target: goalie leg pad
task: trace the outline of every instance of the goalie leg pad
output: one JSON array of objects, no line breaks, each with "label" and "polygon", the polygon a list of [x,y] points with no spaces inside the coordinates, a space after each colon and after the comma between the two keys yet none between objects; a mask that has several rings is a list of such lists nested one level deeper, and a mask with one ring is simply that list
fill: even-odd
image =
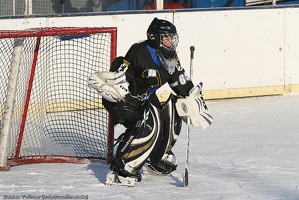
[{"label": "goalie leg pad", "polygon": [[155,172],[161,174],[168,174],[177,169],[177,165],[176,158],[174,154],[170,151],[176,142],[181,130],[182,120],[177,113],[175,107],[175,103],[177,98],[175,95],[171,95],[168,99],[163,105],[162,110],[163,108],[163,128],[159,140],[156,145],[153,151],[148,160],[148,166]]},{"label": "goalie leg pad", "polygon": [[143,118],[139,120],[126,129],[123,140],[119,144],[117,149],[116,156],[115,160],[111,163],[110,169],[113,170],[113,165],[117,167],[116,171],[118,171],[125,175],[136,175],[142,167],[153,150],[158,140],[161,130],[160,110],[147,101],[143,108]]},{"label": "goalie leg pad", "polygon": [[185,98],[179,99],[177,100],[176,107],[178,113],[184,120],[184,122],[188,116],[189,116],[191,125],[195,127],[200,127],[205,130],[208,126],[212,124],[213,120],[212,116],[208,114],[207,109],[207,107],[202,96],[201,91],[201,84],[199,84],[190,91],[190,95]]},{"label": "goalie leg pad", "polygon": [[176,142],[181,130],[182,120],[178,115],[175,108],[176,96],[174,95],[170,95],[170,96],[166,102],[164,103],[162,108],[163,112],[163,123],[162,121],[163,127],[159,139],[151,155],[150,156],[150,161],[153,165],[159,162],[165,154],[166,152],[170,152],[172,148]]}]

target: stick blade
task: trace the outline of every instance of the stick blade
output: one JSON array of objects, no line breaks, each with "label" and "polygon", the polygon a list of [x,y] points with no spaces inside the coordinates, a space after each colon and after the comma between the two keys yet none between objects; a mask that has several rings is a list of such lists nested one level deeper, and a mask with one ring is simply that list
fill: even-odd
[{"label": "stick blade", "polygon": [[186,167],[185,170],[182,175],[183,177],[183,182],[184,186],[188,186],[189,182],[188,177],[188,170]]}]

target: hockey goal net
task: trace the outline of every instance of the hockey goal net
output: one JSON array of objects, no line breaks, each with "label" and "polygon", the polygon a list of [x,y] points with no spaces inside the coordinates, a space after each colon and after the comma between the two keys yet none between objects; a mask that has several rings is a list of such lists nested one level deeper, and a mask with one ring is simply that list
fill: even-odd
[{"label": "hockey goal net", "polygon": [[7,170],[10,166],[18,164],[48,162],[82,162],[92,158],[108,160],[113,150],[113,124],[102,105],[100,96],[87,86],[88,78],[94,71],[108,71],[110,65],[116,54],[116,28],[112,27],[106,28],[81,28],[67,27],[65,28],[41,28],[18,31],[0,31],[0,155],[0,170]]}]

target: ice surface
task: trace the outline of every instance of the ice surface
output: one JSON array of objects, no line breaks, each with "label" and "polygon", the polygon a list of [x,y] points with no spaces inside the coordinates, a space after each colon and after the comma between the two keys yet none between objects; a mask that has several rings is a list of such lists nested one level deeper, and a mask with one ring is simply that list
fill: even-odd
[{"label": "ice surface", "polygon": [[[182,174],[184,170],[186,157],[186,126],[184,125],[180,136],[174,149],[179,165],[175,172],[167,176],[154,175],[146,170],[143,171],[143,180],[134,187],[112,187],[104,185],[106,174],[108,170],[108,166],[100,162],[94,162],[86,164],[35,164],[12,167],[10,171],[0,172],[0,199],[63,199],[79,198],[84,199],[134,199],[138,200],[147,199],[169,199],[230,200],[246,200],[250,199],[261,200],[299,200],[299,95],[294,95],[241,99],[221,101],[211,101],[207,102],[211,114],[214,118],[214,124],[205,130],[191,127],[190,138],[189,187],[183,187]],[[123,132],[123,127],[116,127],[116,132]]]}]

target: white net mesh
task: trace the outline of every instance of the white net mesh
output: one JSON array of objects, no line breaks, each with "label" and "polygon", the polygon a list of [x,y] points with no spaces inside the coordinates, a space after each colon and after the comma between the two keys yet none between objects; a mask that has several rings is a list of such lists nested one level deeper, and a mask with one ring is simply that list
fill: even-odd
[{"label": "white net mesh", "polygon": [[[43,29],[36,30],[37,36],[40,31],[45,32],[50,31],[53,36],[41,36],[38,44],[38,37],[26,37],[22,47],[21,63],[14,102],[14,109],[9,136],[8,151],[8,158],[14,158],[38,157],[44,155],[50,155],[96,158],[107,159],[108,145],[109,123],[108,114],[101,104],[101,100],[98,94],[87,87],[88,78],[94,71],[108,71],[112,58],[113,53],[112,32],[101,32],[100,28],[97,33],[87,33],[85,34],[80,31],[80,35],[76,34],[77,30],[73,28],[74,35],[63,35],[68,28],[58,28],[53,30]],[[9,76],[9,69],[11,65],[13,49],[15,38],[1,38],[0,43],[0,130],[3,128],[3,115],[7,92],[7,87]],[[11,33],[18,34],[20,38],[27,31],[13,32]],[[19,138],[23,141],[20,143],[17,142]],[[16,150],[20,148],[19,154]],[[34,63],[36,57],[36,66]]]}]

